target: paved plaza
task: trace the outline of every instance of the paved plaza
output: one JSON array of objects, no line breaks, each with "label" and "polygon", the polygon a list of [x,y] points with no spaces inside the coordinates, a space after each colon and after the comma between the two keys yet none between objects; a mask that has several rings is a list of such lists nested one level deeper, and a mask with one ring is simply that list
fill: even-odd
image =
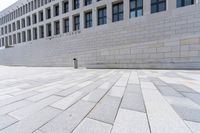
[{"label": "paved plaza", "polygon": [[0,133],[200,133],[200,71],[184,70],[152,70],[110,69],[90,69],[80,69],[76,70],[71,68],[43,68],[37,67],[33,68],[29,67],[12,67],[0,66]]}]

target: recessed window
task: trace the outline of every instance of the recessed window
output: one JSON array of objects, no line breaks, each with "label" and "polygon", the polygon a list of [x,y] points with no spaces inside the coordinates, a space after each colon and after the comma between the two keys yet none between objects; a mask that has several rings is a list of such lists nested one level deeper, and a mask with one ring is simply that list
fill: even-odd
[{"label": "recessed window", "polygon": [[32,37],[31,30],[27,30],[27,41],[31,41]]},{"label": "recessed window", "polygon": [[33,40],[37,40],[37,28],[33,28]]},{"label": "recessed window", "polygon": [[80,16],[78,15],[76,16],[74,16],[74,31],[80,30]]},{"label": "recessed window", "polygon": [[24,30],[22,33],[22,42],[26,42],[26,32]]},{"label": "recessed window", "polygon": [[16,34],[14,34],[13,37],[13,44],[14,44],[18,43],[16,41]]},{"label": "recessed window", "polygon": [[54,6],[54,16],[59,16],[59,4],[55,5]]},{"label": "recessed window", "polygon": [[130,0],[130,18],[134,17],[138,17],[143,15],[143,0]]},{"label": "recessed window", "polygon": [[97,15],[98,19],[98,25],[102,25],[107,23],[107,11],[106,7],[105,7],[98,9],[98,17]]},{"label": "recessed window", "polygon": [[92,11],[88,12],[86,12],[85,15],[85,28],[89,28],[92,27]]},{"label": "recessed window", "polygon": [[35,14],[32,15],[33,24],[36,24],[37,22],[37,15]]},{"label": "recessed window", "polygon": [[27,16],[27,26],[30,26],[31,24],[31,20],[30,16]]},{"label": "recessed window", "polygon": [[17,39],[18,41],[16,42],[21,43],[21,34],[19,33],[17,33]]},{"label": "recessed window", "polygon": [[46,33],[47,37],[53,36],[52,35],[52,30],[51,23],[50,23],[46,25]]},{"label": "recessed window", "polygon": [[112,18],[113,22],[119,21],[123,20],[123,2],[120,3],[114,4],[113,3],[112,12],[113,10]]},{"label": "recessed window", "polygon": [[14,21],[12,24],[12,31],[15,31],[16,30],[16,26]]},{"label": "recessed window", "polygon": [[63,20],[63,33],[65,33],[69,32],[69,20],[70,19],[66,18],[64,19]]},{"label": "recessed window", "polygon": [[40,22],[43,21],[44,17],[42,16],[44,16],[43,11],[43,10],[39,12],[39,20]]},{"label": "recessed window", "polygon": [[151,13],[154,13],[164,11],[166,10],[166,0],[151,0]]},{"label": "recessed window", "polygon": [[194,0],[177,0],[177,8],[186,6],[190,5],[193,5],[194,4]]},{"label": "recessed window", "polygon": [[10,34],[9,39],[9,45],[11,46],[13,44],[12,41],[12,36]]},{"label": "recessed window", "polygon": [[60,34],[60,22],[59,21],[55,21],[54,23],[54,27],[55,33],[54,34],[56,35]]},{"label": "recessed window", "polygon": [[74,10],[79,8],[80,6],[80,0],[73,0],[73,8]]},{"label": "recessed window", "polygon": [[17,30],[21,29],[20,28],[20,21],[18,19],[17,24]]},{"label": "recessed window", "polygon": [[51,8],[47,8],[46,11],[46,19],[50,19],[51,17]]},{"label": "recessed window", "polygon": [[68,1],[63,1],[63,13],[67,13],[69,10],[69,5]]},{"label": "recessed window", "polygon": [[84,5],[86,6],[92,4],[92,0],[84,0]]},{"label": "recessed window", "polygon": [[44,26],[42,25],[43,26],[39,26],[39,38],[44,38]]},{"label": "recessed window", "polygon": [[22,28],[26,27],[25,26],[25,19],[22,19],[22,23],[21,21],[22,25]]}]

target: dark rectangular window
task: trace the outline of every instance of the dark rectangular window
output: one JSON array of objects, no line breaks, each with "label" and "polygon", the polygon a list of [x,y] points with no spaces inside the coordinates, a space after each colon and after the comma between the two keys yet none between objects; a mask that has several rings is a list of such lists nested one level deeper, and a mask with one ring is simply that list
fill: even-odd
[{"label": "dark rectangular window", "polygon": [[26,42],[26,32],[24,30],[22,33],[22,42]]},{"label": "dark rectangular window", "polygon": [[89,28],[92,27],[92,12],[91,11],[86,13],[85,14],[85,28]]},{"label": "dark rectangular window", "polygon": [[107,23],[107,11],[106,7],[105,7],[98,9],[98,17],[97,15],[98,19],[98,25],[102,25]]},{"label": "dark rectangular window", "polygon": [[194,0],[177,0],[177,8],[186,6],[190,5],[193,5],[194,4]]},{"label": "dark rectangular window", "polygon": [[53,23],[55,24],[54,25],[55,33],[53,34],[57,35],[60,34],[60,23],[61,22],[57,21]]},{"label": "dark rectangular window", "polygon": [[113,3],[112,12],[113,10],[112,17],[113,22],[124,20],[123,19],[123,2],[120,3],[114,4]]},{"label": "dark rectangular window", "polygon": [[79,16],[74,16],[74,31],[80,30],[80,16],[78,15]]},{"label": "dark rectangular window", "polygon": [[151,0],[151,13],[154,13],[164,11],[166,10],[166,0]]},{"label": "dark rectangular window", "polygon": [[65,33],[69,32],[69,20],[70,19],[66,18],[64,19],[63,20],[63,33]]},{"label": "dark rectangular window", "polygon": [[80,6],[80,0],[73,0],[73,8],[74,10],[79,8]]},{"label": "dark rectangular window", "polygon": [[59,5],[57,4],[58,5],[54,5],[54,16],[58,16],[59,14]]},{"label": "dark rectangular window", "polygon": [[35,14],[32,15],[33,24],[36,24],[37,22],[37,15]]},{"label": "dark rectangular window", "polygon": [[21,35],[22,34],[18,33],[17,34],[18,43],[21,43]]},{"label": "dark rectangular window", "polygon": [[31,20],[30,16],[27,16],[27,26],[30,26],[31,24]]},{"label": "dark rectangular window", "polygon": [[25,19],[22,19],[22,23],[21,21],[22,25],[22,28],[26,27],[25,26]]},{"label": "dark rectangular window", "polygon": [[138,17],[143,15],[143,0],[130,0],[130,18],[134,17]]},{"label": "dark rectangular window", "polygon": [[44,17],[43,11],[40,11],[39,14],[39,20],[40,22],[43,21],[43,17],[44,19],[43,15]]},{"label": "dark rectangular window", "polygon": [[50,19],[51,17],[51,8],[47,8],[46,11],[46,19]]},{"label": "dark rectangular window", "polygon": [[39,29],[39,36],[40,38],[44,38],[44,26],[40,26]]},{"label": "dark rectangular window", "polygon": [[37,28],[33,28],[33,40],[37,40]]},{"label": "dark rectangular window", "polygon": [[31,30],[27,30],[27,41],[31,41],[32,37]]},{"label": "dark rectangular window", "polygon": [[46,25],[46,29],[47,31],[46,32],[48,33],[46,34],[48,38],[50,36],[52,35],[51,23],[50,23]]},{"label": "dark rectangular window", "polygon": [[63,13],[67,13],[69,10],[69,5],[68,1],[63,1]]},{"label": "dark rectangular window", "polygon": [[92,4],[92,0],[84,0],[84,5],[86,6]]}]

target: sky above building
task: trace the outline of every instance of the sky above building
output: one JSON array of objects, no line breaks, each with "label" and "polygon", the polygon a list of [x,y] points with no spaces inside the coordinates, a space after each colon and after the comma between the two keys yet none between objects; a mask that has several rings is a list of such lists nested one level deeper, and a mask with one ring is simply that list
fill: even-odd
[{"label": "sky above building", "polygon": [[8,7],[17,1],[18,0],[0,0],[0,11],[1,11]]}]

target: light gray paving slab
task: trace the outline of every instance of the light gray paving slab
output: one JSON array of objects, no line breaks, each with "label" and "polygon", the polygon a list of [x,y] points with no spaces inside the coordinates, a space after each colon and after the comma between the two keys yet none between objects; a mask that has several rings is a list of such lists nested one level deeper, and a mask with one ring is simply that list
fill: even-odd
[{"label": "light gray paving slab", "polygon": [[[148,117],[151,128],[151,132],[154,133],[191,133],[190,129],[187,127],[183,121],[167,102],[162,96],[157,89],[154,88],[150,89],[142,88],[142,90],[143,94]],[[144,87],[146,87],[145,85]],[[153,87],[152,85],[151,87]]]},{"label": "light gray paving slab", "polygon": [[14,97],[10,95],[1,95],[0,98],[0,100],[8,99],[9,98]]},{"label": "light gray paving slab", "polygon": [[146,112],[144,104],[144,102],[143,98],[142,93],[125,93],[123,97],[122,103],[121,104],[121,108],[133,110],[142,112]]},{"label": "light gray paving slab", "polygon": [[41,131],[45,133],[71,133],[86,116],[89,112],[94,106],[95,104],[90,102],[80,101],[79,102],[73,105],[73,106],[66,110],[54,119],[53,120],[49,122],[45,125],[40,128],[40,132]]},{"label": "light gray paving slab", "polygon": [[136,84],[128,84],[126,90],[127,93],[141,93],[141,89],[140,85]]},{"label": "light gray paving slab", "polygon": [[130,75],[130,77],[128,81],[128,84],[139,84],[139,82],[138,75],[136,71],[132,71]]},{"label": "light gray paving slab", "polygon": [[42,100],[42,101],[37,102],[23,108],[17,110],[13,112],[9,113],[9,115],[14,116],[12,117],[19,119],[17,120],[21,120],[33,114],[38,112],[40,110],[51,104],[55,103],[56,102],[60,99],[61,99],[61,97],[55,96],[51,96],[47,98]]},{"label": "light gray paving slab", "polygon": [[93,91],[83,98],[82,100],[91,102],[95,102],[96,103],[106,94],[107,90],[103,89],[97,89]]},{"label": "light gray paving slab", "polygon": [[74,133],[110,133],[112,126],[112,125],[98,121],[92,119],[86,118],[85,118],[73,132]]},{"label": "light gray paving slab", "polygon": [[21,95],[20,95],[10,98],[0,101],[0,107],[1,107],[8,104],[22,100],[28,97],[30,97],[39,93],[32,91]]},{"label": "light gray paving slab", "polygon": [[122,98],[123,94],[124,94],[125,88],[124,86],[113,86],[108,93],[109,97],[110,96]]},{"label": "light gray paving slab", "polygon": [[16,122],[18,121],[12,117],[11,117],[7,115],[0,115],[0,130],[1,130],[15,123]]},{"label": "light gray paving slab", "polygon": [[23,101],[14,102],[16,103],[9,104],[0,108],[0,115],[6,114],[14,111],[25,106],[27,106],[31,104],[32,104],[32,102],[25,100],[21,100]]},{"label": "light gray paving slab", "polygon": [[90,118],[97,120],[102,121],[106,123],[113,124],[119,107],[121,99],[117,97],[107,96],[105,96],[95,107],[88,116]]},{"label": "light gray paving slab", "polygon": [[32,133],[45,133],[39,130],[36,131]]},{"label": "light gray paving slab", "polygon": [[61,113],[61,111],[57,109],[49,107],[47,107],[38,112],[12,125],[7,128],[3,129],[5,130],[0,131],[0,133],[32,133],[32,132],[37,130],[40,127],[49,121],[60,113]]},{"label": "light gray paving slab", "polygon": [[191,129],[193,133],[199,133],[200,129],[200,123],[189,121],[185,121],[185,122],[190,129]]},{"label": "light gray paving slab", "polygon": [[64,110],[68,108],[87,94],[83,93],[85,92],[82,92],[78,91],[74,93],[58,101],[51,105],[52,107]]},{"label": "light gray paving slab", "polygon": [[53,89],[49,91],[41,93],[37,95],[33,96],[29,98],[26,99],[30,101],[36,102],[43,99],[56,93],[64,89],[58,88],[55,89]]},{"label": "light gray paving slab", "polygon": [[139,112],[135,111],[128,110],[124,109],[119,109],[119,111],[117,115],[116,120],[115,120],[113,128],[111,133],[150,133],[149,127],[146,114],[144,113]]}]

